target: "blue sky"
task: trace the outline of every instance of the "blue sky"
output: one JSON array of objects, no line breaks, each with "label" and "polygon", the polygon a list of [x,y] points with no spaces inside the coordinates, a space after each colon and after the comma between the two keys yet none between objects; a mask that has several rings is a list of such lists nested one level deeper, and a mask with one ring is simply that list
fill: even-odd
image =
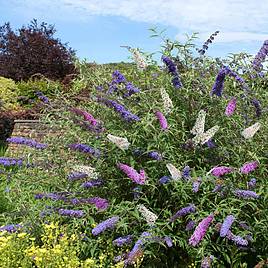
[{"label": "blue sky", "polygon": [[160,49],[160,40],[150,38],[149,28],[156,26],[160,29],[167,29],[166,35],[171,39],[177,39],[183,42],[185,33],[190,34],[194,32],[199,32],[200,42],[205,41],[213,31],[219,30],[220,34],[215,38],[215,42],[209,48],[207,55],[225,57],[229,53],[246,52],[253,54],[257,53],[264,40],[268,39],[268,0],[257,1],[252,0],[145,0],[17,0],[0,0],[0,24],[9,21],[12,27],[16,28],[29,23],[31,19],[36,18],[39,22],[44,21],[55,25],[58,37],[64,42],[68,42],[70,46],[76,50],[79,57],[100,63],[110,62],[127,61],[129,55],[126,49],[119,47],[124,44],[133,47],[138,47],[147,52],[154,52]]}]

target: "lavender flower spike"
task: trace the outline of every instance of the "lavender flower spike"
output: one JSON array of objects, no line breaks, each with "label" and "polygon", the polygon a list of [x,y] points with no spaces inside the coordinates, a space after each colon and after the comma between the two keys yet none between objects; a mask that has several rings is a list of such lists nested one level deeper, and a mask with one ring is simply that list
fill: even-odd
[{"label": "lavender flower spike", "polygon": [[195,226],[196,222],[192,220],[190,220],[187,224],[185,230],[188,231],[192,230]]},{"label": "lavender flower spike", "polygon": [[142,170],[141,169],[139,174],[134,168],[133,168],[125,164],[121,163],[119,163],[118,166],[118,168],[124,172],[132,181],[138,184],[144,184],[145,182],[146,176],[144,171]]},{"label": "lavender flower spike", "polygon": [[248,162],[243,165],[240,169],[240,172],[244,174],[247,174],[255,170],[258,166],[258,161],[251,161],[253,162]]},{"label": "lavender flower spike", "polygon": [[238,189],[234,191],[234,194],[238,197],[245,199],[251,199],[249,198],[258,199],[259,197],[259,195],[254,192],[255,191],[245,190]]},{"label": "lavender flower spike", "polygon": [[34,140],[25,138],[23,137],[10,137],[12,138],[8,138],[6,141],[10,143],[20,144],[24,145],[38,149],[44,149],[49,145],[45,144],[39,143]]},{"label": "lavender flower spike", "polygon": [[233,114],[236,108],[236,102],[237,104],[236,98],[232,98],[228,103],[225,111],[225,115],[229,117]]},{"label": "lavender flower spike", "polygon": [[224,175],[232,172],[233,170],[233,168],[224,166],[219,166],[212,168],[211,171],[208,172],[210,173],[214,176],[216,177],[220,177]]},{"label": "lavender flower spike", "polygon": [[0,227],[0,232],[2,231],[6,231],[10,233],[16,232],[18,229],[22,228],[22,225],[18,224],[12,224],[8,225]]},{"label": "lavender flower spike", "polygon": [[92,230],[92,234],[95,236],[98,235],[108,229],[113,229],[119,220],[120,219],[119,216],[114,216],[104,221],[99,224]]},{"label": "lavender flower spike", "polygon": [[252,189],[256,187],[256,182],[257,182],[255,178],[252,178],[251,180],[247,182],[247,184],[248,188]]},{"label": "lavender flower spike", "polygon": [[197,245],[198,245],[205,235],[208,228],[214,217],[214,215],[212,214],[202,220],[198,225],[195,230],[193,234],[190,238],[189,240],[189,244],[195,247]]},{"label": "lavender flower spike", "polygon": [[226,74],[225,70],[226,69],[222,68],[217,75],[214,85],[213,84],[211,95],[215,95],[214,94],[218,96],[219,97],[223,96],[222,95],[223,90],[224,86],[224,82]]},{"label": "lavender flower spike", "polygon": [[225,237],[230,229],[230,228],[233,223],[235,219],[236,218],[232,215],[230,215],[226,217],[222,225],[221,224],[220,235],[221,237]]},{"label": "lavender flower spike", "polygon": [[206,257],[202,260],[201,267],[202,268],[210,268],[211,266],[212,261],[214,260],[214,256],[212,255]]},{"label": "lavender flower spike", "polygon": [[125,246],[123,245],[130,244],[132,241],[133,237],[132,235],[128,235],[126,236],[120,237],[114,240],[113,241],[113,245],[120,247]]},{"label": "lavender flower spike", "polygon": [[58,213],[63,216],[67,216],[76,218],[80,218],[84,216],[85,214],[85,212],[81,210],[74,210],[64,209],[60,209],[59,208]]},{"label": "lavender flower spike", "polygon": [[73,144],[69,145],[69,148],[73,150],[76,150],[81,152],[90,154],[95,157],[97,158],[101,156],[100,150],[93,148],[85,144],[81,144],[77,143],[78,144]]},{"label": "lavender flower spike", "polygon": [[164,115],[159,111],[158,110],[155,114],[155,115],[158,119],[161,127],[163,130],[167,130],[168,128],[168,124],[166,119]]},{"label": "lavender flower spike", "polygon": [[178,211],[171,217],[170,222],[174,222],[177,218],[182,217],[188,214],[193,213],[197,210],[196,209],[194,205],[192,204],[190,204],[190,205],[183,208]]}]

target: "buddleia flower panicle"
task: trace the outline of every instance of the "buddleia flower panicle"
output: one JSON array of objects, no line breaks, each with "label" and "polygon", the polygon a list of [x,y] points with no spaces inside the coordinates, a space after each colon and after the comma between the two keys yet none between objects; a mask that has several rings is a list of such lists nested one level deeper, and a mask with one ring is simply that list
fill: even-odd
[{"label": "buddleia flower panicle", "polygon": [[120,216],[114,216],[110,218],[109,218],[106,220],[100,223],[93,229],[92,228],[92,233],[94,236],[98,235],[108,229],[113,229],[116,225],[120,218],[118,217]]},{"label": "buddleia flower panicle", "polygon": [[211,139],[209,139],[206,143],[206,144],[208,147],[209,148],[215,148],[216,146],[215,142]]},{"label": "buddleia flower panicle", "polygon": [[211,256],[204,257],[201,263],[201,268],[210,268],[215,257],[213,255],[209,255]]},{"label": "buddleia flower panicle", "polygon": [[23,227],[22,225],[18,224],[8,224],[10,225],[1,226],[0,228],[0,232],[7,231],[5,232],[13,233],[17,231]]},{"label": "buddleia flower panicle", "polygon": [[98,123],[98,121],[89,113],[80,109],[76,108],[72,108],[71,111],[76,114],[84,117],[84,120],[89,122],[91,125],[96,126]]},{"label": "buddleia flower panicle", "polygon": [[205,132],[201,134],[195,136],[192,140],[195,145],[201,144],[202,145],[208,142],[216,133],[219,129],[219,127],[220,126],[216,125],[215,126],[211,128]]},{"label": "buddleia flower panicle", "polygon": [[258,181],[254,178],[251,178],[253,179],[249,179],[251,180],[247,182],[247,187],[250,189],[254,189],[256,186],[256,182]]},{"label": "buddleia flower panicle", "polygon": [[120,163],[117,165],[119,169],[125,173],[132,181],[138,184],[144,184],[145,182],[146,176],[143,170],[140,170],[140,173],[139,173],[133,168],[125,164],[121,163]]},{"label": "buddleia flower panicle", "polygon": [[196,224],[196,222],[192,220],[190,220],[187,224],[185,229],[186,231],[190,231],[190,230],[194,229],[194,228]]},{"label": "buddleia flower panicle", "polygon": [[43,103],[48,104],[50,103],[49,98],[48,100],[48,96],[47,98],[43,93],[44,92],[38,91],[35,92],[36,95]]},{"label": "buddleia flower panicle", "polygon": [[235,112],[236,106],[237,103],[236,98],[232,98],[228,103],[226,107],[225,114],[226,116],[230,117]]},{"label": "buddleia flower panicle", "polygon": [[268,54],[268,40],[265,40],[262,46],[255,57],[252,63],[252,66],[254,70],[258,72],[262,71],[263,67],[262,63],[264,62],[266,57]]},{"label": "buddleia flower panicle", "polygon": [[236,189],[234,192],[235,195],[240,198],[247,199],[258,199],[259,197],[260,196],[253,191],[248,190]]},{"label": "buddleia flower panicle", "polygon": [[160,92],[163,102],[163,106],[165,115],[168,115],[172,110],[174,106],[173,105],[172,101],[169,96],[167,92],[164,88],[160,88]]},{"label": "buddleia flower panicle", "polygon": [[216,77],[216,79],[212,88],[211,95],[215,95],[214,94],[219,97],[221,97],[223,92],[224,86],[224,82],[226,74],[225,68],[221,68]]},{"label": "buddleia flower panicle", "polygon": [[101,179],[94,179],[83,183],[81,186],[82,187],[87,189],[100,186],[103,185],[103,180]]},{"label": "buddleia flower panicle", "polygon": [[186,216],[187,214],[194,213],[196,211],[196,207],[192,204],[189,205],[179,210],[173,215],[169,221],[172,222],[174,222],[177,218]]},{"label": "buddleia flower panicle", "polygon": [[94,157],[99,158],[101,154],[100,150],[98,149],[96,149],[85,144],[73,143],[75,144],[70,144],[69,147],[70,149],[79,151],[80,152],[92,155]]},{"label": "buddleia flower panicle", "polygon": [[202,110],[200,110],[197,116],[197,118],[195,122],[195,124],[191,131],[190,132],[194,135],[199,135],[203,134],[205,129],[205,125],[206,111]]},{"label": "buddleia flower panicle", "polygon": [[145,59],[138,49],[134,48],[131,48],[130,51],[132,54],[133,59],[135,62],[138,68],[138,69],[143,70],[145,70],[148,66],[148,65]]},{"label": "buddleia flower panicle", "polygon": [[11,166],[16,166],[21,167],[23,164],[23,159],[20,159],[8,157],[0,157],[0,165],[2,165],[6,167]]},{"label": "buddleia flower panicle", "polygon": [[189,180],[191,177],[191,170],[189,166],[185,166],[183,170],[182,171],[182,178],[185,180]]},{"label": "buddleia flower panicle", "polygon": [[152,226],[154,225],[156,220],[157,220],[158,216],[152,212],[143,205],[138,205],[137,208],[139,212],[140,212],[142,216],[146,221],[148,225]]},{"label": "buddleia flower panicle", "polygon": [[155,115],[159,121],[160,126],[163,130],[167,130],[168,129],[168,125],[167,120],[163,114],[159,111],[158,110],[155,114]]},{"label": "buddleia flower panicle", "polygon": [[115,82],[119,84],[122,83],[126,82],[126,78],[124,76],[119,70],[115,70],[112,74],[112,76]]},{"label": "buddleia flower panicle", "polygon": [[28,146],[34,148],[39,149],[43,149],[47,148],[48,145],[46,144],[40,143],[34,140],[25,138],[23,137],[10,137],[12,138],[8,138],[5,140],[9,143],[19,144]]},{"label": "buddleia flower panicle", "polygon": [[83,173],[88,174],[86,175],[90,178],[97,179],[98,175],[98,172],[97,174],[96,169],[90,166],[86,165],[77,165],[73,166],[73,168],[74,172]]},{"label": "buddleia flower panicle", "polygon": [[131,82],[127,82],[125,85],[125,89],[126,91],[123,96],[124,97],[126,98],[131,96],[136,93],[139,93],[140,91],[140,89],[134,86]]},{"label": "buddleia flower panicle", "polygon": [[127,139],[128,138],[124,138],[116,136],[109,134],[107,136],[108,140],[115,144],[117,146],[121,149],[123,150],[127,150],[130,144]]},{"label": "buddleia flower panicle", "polygon": [[99,101],[103,103],[108,107],[109,107],[113,108],[115,112],[119,113],[124,120],[128,122],[139,121],[140,121],[140,119],[137,115],[133,114],[129,111],[122,105],[117,102],[116,101],[103,98],[98,98]]},{"label": "buddleia flower panicle", "polygon": [[201,50],[200,48],[198,51],[198,52],[200,55],[204,55],[207,49],[208,49],[208,45],[213,42],[214,38],[218,35],[219,31],[216,31],[211,35],[210,36],[204,43]]},{"label": "buddleia flower panicle", "polygon": [[240,172],[243,174],[248,174],[253,171],[257,168],[259,164],[258,161],[251,161],[253,162],[248,162],[243,165],[240,169]]},{"label": "buddleia flower panicle", "polygon": [[161,154],[156,151],[149,151],[151,152],[147,152],[149,153],[147,154],[149,158],[159,161],[161,161],[163,159]]},{"label": "buddleia flower panicle", "polygon": [[112,241],[113,245],[120,247],[125,246],[123,245],[130,244],[132,242],[133,238],[133,236],[132,235],[128,235],[126,236],[120,237],[114,240],[113,239],[113,243]]},{"label": "buddleia flower panicle", "polygon": [[260,118],[259,117],[261,116],[262,112],[261,104],[260,101],[254,98],[255,99],[251,100],[251,104],[255,107],[255,111],[256,117]]},{"label": "buddleia flower panicle", "polygon": [[169,163],[167,164],[166,165],[166,166],[169,171],[171,175],[172,180],[176,180],[175,181],[180,179],[182,178],[182,174],[181,174],[180,170],[177,169],[173,164]]},{"label": "buddleia flower panicle", "polygon": [[209,226],[213,220],[214,216],[212,213],[211,215],[210,215],[202,220],[198,225],[195,230],[193,234],[190,238],[189,241],[189,245],[196,246],[199,244],[205,235]]},{"label": "buddleia flower panicle", "polygon": [[192,191],[195,193],[197,193],[199,190],[200,185],[202,181],[202,180],[200,177],[196,179],[193,181],[192,187]]},{"label": "buddleia flower panicle", "polygon": [[72,173],[68,174],[67,178],[69,179],[67,180],[73,181],[83,179],[88,177],[88,174],[81,172],[70,172]]},{"label": "buddleia flower panicle", "polygon": [[245,129],[241,132],[241,134],[245,139],[249,139],[253,138],[253,137],[260,128],[260,126],[261,126],[259,122],[256,123],[249,127]]},{"label": "buddleia flower panicle", "polygon": [[234,168],[230,167],[222,166],[217,166],[213,168],[207,173],[210,174],[211,174],[216,177],[220,177],[230,173],[234,171]]},{"label": "buddleia flower panicle", "polygon": [[80,218],[84,216],[85,214],[85,212],[81,210],[77,210],[63,209],[59,209],[58,212],[60,215],[65,216],[71,217],[74,218]]},{"label": "buddleia flower panicle", "polygon": [[167,184],[171,179],[171,177],[169,176],[163,176],[159,179],[159,183],[162,184]]},{"label": "buddleia flower panicle", "polygon": [[63,195],[55,193],[39,193],[35,195],[35,199],[41,199],[45,198],[50,199],[56,201],[60,200],[64,200],[66,199]]},{"label": "buddleia flower panicle", "polygon": [[221,224],[220,235],[221,237],[225,237],[227,234],[231,227],[231,226],[235,220],[235,217],[232,215],[228,215],[225,219],[222,225]]},{"label": "buddleia flower panicle", "polygon": [[181,88],[183,86],[181,81],[179,75],[177,68],[175,64],[170,58],[166,56],[162,56],[162,61],[164,62],[168,69],[168,72],[172,74],[173,78],[172,79],[172,83],[175,88]]}]

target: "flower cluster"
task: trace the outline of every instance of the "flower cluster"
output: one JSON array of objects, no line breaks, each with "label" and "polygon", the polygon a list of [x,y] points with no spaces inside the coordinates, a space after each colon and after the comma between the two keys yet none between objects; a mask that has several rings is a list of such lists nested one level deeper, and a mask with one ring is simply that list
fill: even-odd
[{"label": "flower cluster", "polygon": [[87,176],[88,178],[88,174],[87,173],[79,172],[72,172],[68,175],[67,179],[68,177],[68,180],[72,181],[86,178]]},{"label": "flower cluster", "polygon": [[165,184],[168,183],[171,179],[171,177],[169,176],[163,176],[159,179],[159,183],[161,184]]},{"label": "flower cluster", "polygon": [[241,134],[245,139],[249,139],[253,138],[253,137],[260,128],[260,126],[261,126],[259,122],[256,123],[249,127],[245,129],[241,132]]},{"label": "flower cluster", "polygon": [[168,124],[166,119],[164,115],[159,111],[158,110],[155,114],[155,115],[159,121],[160,125],[163,130],[167,130],[168,128]]},{"label": "flower cluster", "polygon": [[70,144],[69,147],[70,149],[79,151],[85,153],[89,154],[97,158],[100,157],[101,154],[99,149],[96,149],[89,146],[85,144],[82,144],[76,143],[74,144]]},{"label": "flower cluster", "polygon": [[48,146],[47,144],[43,144],[35,141],[36,140],[29,139],[22,137],[12,137],[7,139],[7,142],[16,144],[20,144],[24,145],[38,149],[44,149]]},{"label": "flower cluster", "polygon": [[174,222],[177,218],[182,217],[188,214],[193,213],[196,211],[196,207],[192,204],[190,204],[190,205],[183,208],[178,211],[171,217],[170,222]]},{"label": "flower cluster", "polygon": [[121,149],[123,150],[127,150],[130,144],[127,139],[128,138],[124,138],[116,136],[109,134],[107,136],[108,140],[115,144],[116,145]]},{"label": "flower cluster", "polygon": [[138,184],[144,184],[145,182],[146,176],[144,170],[140,170],[140,173],[139,173],[133,168],[125,164],[121,163],[120,163],[117,165],[119,169],[123,171],[132,181]]},{"label": "flower cluster", "polygon": [[219,167],[215,167],[208,173],[210,173],[214,176],[216,177],[220,177],[229,173],[233,172],[234,169],[231,167],[221,166],[217,166]]},{"label": "flower cluster", "polygon": [[10,233],[12,233],[17,231],[22,228],[22,225],[18,224],[11,224],[9,225],[8,225],[0,227],[0,231],[6,231]]},{"label": "flower cluster", "polygon": [[182,83],[179,77],[178,71],[176,66],[174,62],[168,57],[166,56],[162,56],[162,59],[163,61],[166,65],[168,69],[169,73],[171,73],[173,77],[172,80],[172,82],[175,88],[180,88],[182,87]]},{"label": "flower cluster", "polygon": [[138,68],[138,69],[142,70],[146,69],[148,65],[145,60],[144,58],[138,49],[134,48],[130,48],[130,52],[132,53],[132,56]]},{"label": "flower cluster", "polygon": [[158,216],[149,210],[143,205],[138,205],[137,207],[139,211],[142,215],[145,220],[146,220],[147,224],[152,226],[153,224],[154,226],[156,219],[157,221]]},{"label": "flower cluster", "polygon": [[74,198],[68,201],[74,205],[87,204],[94,204],[98,210],[106,210],[108,208],[109,204],[108,200],[103,198],[97,197],[94,197],[90,198]]},{"label": "flower cluster", "polygon": [[228,215],[225,219],[222,225],[221,224],[220,235],[221,237],[225,237],[228,233],[235,219],[236,218],[232,215]]},{"label": "flower cluster", "polygon": [[113,245],[115,245],[119,247],[121,247],[127,244],[130,244],[132,242],[133,236],[131,235],[127,235],[127,236],[116,238],[118,239],[113,240]]},{"label": "flower cluster", "polygon": [[118,222],[120,218],[118,216],[114,216],[104,221],[99,224],[93,229],[92,230],[92,234],[95,236],[105,231],[105,230],[114,228],[117,223]]},{"label": "flower cluster", "polygon": [[247,182],[247,184],[248,188],[252,189],[256,187],[256,179],[255,178],[251,178],[253,179],[249,179],[251,180]]},{"label": "flower cluster", "polygon": [[213,42],[214,38],[216,37],[219,32],[220,31],[216,31],[211,35],[210,36],[203,45],[201,50],[200,48],[198,51],[198,52],[200,55],[204,55],[207,49],[208,49],[208,45]]},{"label": "flower cluster", "polygon": [[161,87],[160,92],[163,102],[163,106],[165,114],[166,115],[167,115],[171,112],[173,108],[173,104],[172,101],[169,96],[167,92],[163,87],[162,89]]},{"label": "flower cluster", "polygon": [[60,215],[65,216],[71,217],[74,218],[80,218],[84,216],[85,214],[85,212],[81,210],[77,210],[63,209],[59,209],[58,212]]},{"label": "flower cluster", "polygon": [[256,199],[260,198],[258,197],[260,196],[253,191],[247,190],[236,189],[234,192],[234,194],[238,197],[245,199],[249,199],[251,198]]},{"label": "flower cluster", "polygon": [[265,59],[268,54],[268,40],[265,40],[261,48],[255,57],[252,63],[253,69],[254,69],[258,72],[262,70],[263,67],[262,62],[264,62]]},{"label": "flower cluster", "polygon": [[200,185],[202,181],[203,180],[199,177],[200,178],[195,179],[192,184],[192,191],[195,193],[197,193],[199,190]]},{"label": "flower cluster", "polygon": [[47,97],[40,91],[36,91],[35,93],[38,98],[43,102],[46,104],[49,104],[49,100],[48,97]]},{"label": "flower cluster", "polygon": [[232,98],[228,103],[226,107],[225,114],[225,115],[229,117],[230,116],[233,114],[236,108],[236,102],[237,104],[236,98]]},{"label": "flower cluster", "polygon": [[191,177],[191,168],[189,166],[185,166],[182,171],[182,178],[185,180],[189,180]]},{"label": "flower cluster", "polygon": [[258,166],[258,162],[256,161],[251,161],[253,162],[248,162],[243,165],[240,169],[240,172],[243,174],[247,174],[255,170]]},{"label": "flower cluster", "polygon": [[103,98],[99,98],[99,101],[103,103],[107,106],[112,108],[121,115],[121,116],[125,121],[130,122],[136,121],[140,121],[140,119],[137,115],[133,114],[129,111],[122,105],[117,102],[116,101]]},{"label": "flower cluster", "polygon": [[162,160],[162,155],[156,151],[150,151],[152,152],[148,152],[148,154],[147,154],[149,158],[151,158],[158,161]]},{"label": "flower cluster", "polygon": [[262,110],[260,101],[254,98],[251,102],[251,104],[255,107],[256,117],[260,117],[262,113]]},{"label": "flower cluster", "polygon": [[102,185],[103,184],[103,180],[101,179],[96,179],[92,180],[85,182],[80,186],[87,189],[94,187],[97,187]]},{"label": "flower cluster", "polygon": [[8,157],[0,157],[0,165],[7,166],[5,167],[12,166],[22,166],[23,162],[23,160],[21,159],[12,158]]},{"label": "flower cluster", "polygon": [[201,264],[201,268],[210,268],[213,260],[214,260],[214,256],[213,255],[209,255],[211,256],[204,257]]},{"label": "flower cluster", "polygon": [[72,108],[71,111],[77,115],[83,116],[84,120],[89,122],[91,125],[96,126],[98,123],[98,121],[89,113],[80,109],[76,108]]},{"label": "flower cluster", "polygon": [[195,230],[192,236],[190,237],[189,242],[190,245],[194,246],[198,245],[205,235],[208,228],[214,217],[214,215],[212,214],[202,220],[198,225]]}]

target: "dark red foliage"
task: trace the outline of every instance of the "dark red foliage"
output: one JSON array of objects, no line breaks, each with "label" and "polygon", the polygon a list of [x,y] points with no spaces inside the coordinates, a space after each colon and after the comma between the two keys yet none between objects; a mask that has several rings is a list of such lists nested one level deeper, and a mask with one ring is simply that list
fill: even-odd
[{"label": "dark red foliage", "polygon": [[61,41],[53,36],[56,31],[53,25],[49,25],[44,22],[38,25],[37,20],[33,20],[28,26],[24,26],[15,32],[11,28],[9,22],[0,27],[0,76],[10,78],[16,81],[29,79],[33,75],[38,73],[43,75],[52,80],[62,80],[66,75],[74,73],[74,69],[73,58],[75,54],[73,50],[66,45],[68,44],[62,44]]}]

